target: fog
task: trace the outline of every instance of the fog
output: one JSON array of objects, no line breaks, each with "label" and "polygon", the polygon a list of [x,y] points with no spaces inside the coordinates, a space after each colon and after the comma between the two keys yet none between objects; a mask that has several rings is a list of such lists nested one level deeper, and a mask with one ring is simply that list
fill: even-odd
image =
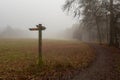
[{"label": "fog", "polygon": [[[28,28],[35,27],[35,25],[39,24],[43,24],[47,29],[44,31],[43,32],[43,37],[46,38],[52,38],[58,35],[55,35],[60,33],[71,26],[75,21],[74,22],[73,17],[69,16],[64,12],[62,10],[62,5],[63,5],[65,0],[0,0],[0,32],[1,34],[5,34],[5,32],[7,36],[10,36],[15,33],[12,32],[19,32],[16,34],[25,33],[20,35],[27,35],[23,37],[28,37],[28,35],[34,37],[34,38],[38,36],[37,33],[38,32],[30,32],[28,29]],[[11,30],[15,29],[13,31],[9,31],[10,26],[12,28]],[[13,33],[10,35],[9,34],[11,32]],[[8,35],[7,33],[8,31]],[[17,36],[18,38],[18,35]]]}]

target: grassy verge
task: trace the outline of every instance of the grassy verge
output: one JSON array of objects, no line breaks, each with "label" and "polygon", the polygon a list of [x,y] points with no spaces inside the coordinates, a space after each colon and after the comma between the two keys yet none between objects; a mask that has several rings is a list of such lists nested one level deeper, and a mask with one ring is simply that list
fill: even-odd
[{"label": "grassy verge", "polygon": [[43,52],[43,58],[44,64],[42,68],[40,68],[36,65],[37,61],[37,57],[38,53],[37,54],[38,49],[37,44],[37,40],[32,39],[16,40],[18,39],[10,40],[12,39],[7,40],[3,39],[5,40],[0,40],[0,79],[11,80],[9,79],[20,80],[27,80],[31,79],[42,80],[57,80],[57,79],[61,80],[68,79],[68,80],[71,78],[78,72],[82,69],[86,68],[94,59],[95,57],[95,55],[92,48],[90,48],[87,44],[76,41],[71,41],[53,40],[43,40],[43,48],[42,46]]},{"label": "grassy verge", "polygon": [[114,67],[116,72],[120,75],[120,49],[116,48],[110,48],[110,50],[113,55],[114,59],[114,64],[115,62]]},{"label": "grassy verge", "polygon": [[113,57],[113,61],[115,63],[111,66],[113,66],[115,71],[118,76],[120,75],[120,49],[113,47],[109,47],[105,45],[102,47],[104,47],[110,51],[111,55]]}]

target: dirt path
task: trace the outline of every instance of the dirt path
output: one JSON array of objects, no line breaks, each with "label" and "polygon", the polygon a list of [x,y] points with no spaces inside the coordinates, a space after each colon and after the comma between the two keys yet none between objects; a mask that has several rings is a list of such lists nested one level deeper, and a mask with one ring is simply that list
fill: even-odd
[{"label": "dirt path", "polygon": [[118,74],[115,72],[113,67],[114,63],[113,61],[114,61],[112,56],[110,52],[106,51],[108,50],[104,48],[97,45],[92,45],[92,46],[95,50],[97,54],[95,55],[97,56],[96,59],[95,63],[94,61],[92,65],[85,70],[81,71],[73,80],[120,80],[120,76],[119,78],[120,75],[116,75]]}]

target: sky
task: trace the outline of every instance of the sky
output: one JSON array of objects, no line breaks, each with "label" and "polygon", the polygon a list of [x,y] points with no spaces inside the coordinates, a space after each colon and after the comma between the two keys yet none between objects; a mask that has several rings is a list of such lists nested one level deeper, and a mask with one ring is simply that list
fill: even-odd
[{"label": "sky", "polygon": [[34,26],[38,24],[42,24],[47,28],[43,33],[44,35],[48,35],[52,34],[51,35],[56,34],[56,32],[59,32],[66,29],[66,28],[71,27],[74,22],[75,22],[72,16],[66,14],[68,13],[64,12],[63,13],[62,7],[65,1],[66,0],[0,0],[0,28],[1,28],[0,30],[4,29],[7,25],[9,25],[13,27],[14,28],[22,29],[27,30],[31,27],[36,27]]}]

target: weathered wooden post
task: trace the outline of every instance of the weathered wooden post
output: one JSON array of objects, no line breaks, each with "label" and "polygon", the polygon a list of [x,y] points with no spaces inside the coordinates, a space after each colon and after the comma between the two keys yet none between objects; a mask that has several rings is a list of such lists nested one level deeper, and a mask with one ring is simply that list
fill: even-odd
[{"label": "weathered wooden post", "polygon": [[43,26],[41,25],[43,24],[38,24],[40,25],[36,25],[36,28],[29,28],[30,31],[38,31],[39,35],[37,36],[39,37],[38,42],[38,54],[39,52],[38,57],[38,64],[40,67],[43,63],[42,58],[42,30],[43,30],[47,29]]}]

